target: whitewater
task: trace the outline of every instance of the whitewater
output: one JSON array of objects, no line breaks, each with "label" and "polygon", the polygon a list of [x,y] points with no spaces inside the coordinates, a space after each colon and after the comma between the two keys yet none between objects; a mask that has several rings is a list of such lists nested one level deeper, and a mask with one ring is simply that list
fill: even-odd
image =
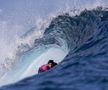
[{"label": "whitewater", "polygon": [[[108,60],[107,62],[108,54],[108,13],[107,4],[105,0],[85,1],[75,0],[69,1],[71,0],[63,1],[65,3],[61,3],[61,1],[56,1],[55,4],[58,3],[55,11],[47,16],[44,16],[45,19],[36,18],[37,20],[36,25],[31,25],[25,24],[24,27],[20,26],[20,28],[18,25],[10,28],[6,22],[2,22],[1,25],[1,30],[5,30],[5,34],[10,29],[17,30],[13,33],[8,33],[11,34],[8,39],[2,35],[1,37],[6,38],[4,39],[8,40],[1,44],[4,48],[6,46],[3,50],[1,49],[0,53],[3,52],[1,55],[0,60],[1,58],[0,65],[0,86],[1,86],[0,90],[25,90],[23,89],[30,90],[66,90],[106,90],[108,89],[107,84],[108,86]],[[40,66],[47,63],[47,61],[51,59],[55,60],[58,64],[57,66],[43,73],[38,74],[38,70]],[[7,45],[8,41],[9,43],[11,42],[7,47]],[[48,1],[44,2],[48,4]],[[85,3],[85,5],[82,4]],[[11,26],[10,23],[9,26]],[[17,35],[14,34],[17,33]],[[12,38],[12,43],[11,40]]]}]

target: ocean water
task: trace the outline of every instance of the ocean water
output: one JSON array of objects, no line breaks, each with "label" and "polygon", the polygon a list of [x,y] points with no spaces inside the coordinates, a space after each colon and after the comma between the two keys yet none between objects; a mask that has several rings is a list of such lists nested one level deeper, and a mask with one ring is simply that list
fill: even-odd
[{"label": "ocean water", "polygon": [[[41,51],[40,49],[35,49],[40,51],[35,51],[34,49],[31,49],[31,51],[26,53],[22,56],[21,56],[23,60],[18,65],[18,69],[13,70],[12,72],[19,69],[21,63],[25,63],[26,63],[25,67],[21,68],[20,76],[17,76],[15,73],[16,77],[14,78],[18,78],[21,77],[22,80],[18,79],[17,79],[15,83],[11,80],[8,80],[13,82],[9,83],[11,85],[1,86],[0,90],[48,90],[107,90],[108,88],[108,10],[104,8],[98,7],[97,9],[87,10],[82,11],[79,15],[72,16],[67,13],[62,14],[57,16],[53,19],[49,25],[45,30],[43,34],[43,37],[35,40],[34,44],[35,48],[37,46],[41,47]],[[41,65],[51,59],[57,60],[59,64],[53,68],[45,72],[38,74],[35,73],[38,72],[32,69],[36,66],[36,64],[39,62],[35,60],[40,60],[43,58],[47,59],[47,61],[42,61],[37,65]],[[44,54],[40,56],[40,52]],[[36,54],[37,56],[35,57],[34,58],[35,52]],[[28,75],[30,74],[31,72],[33,76]],[[40,66],[37,66],[37,70],[38,68]],[[39,53],[38,55],[36,52],[37,52]],[[27,60],[28,64],[26,62]],[[29,76],[31,77],[26,77]]]}]

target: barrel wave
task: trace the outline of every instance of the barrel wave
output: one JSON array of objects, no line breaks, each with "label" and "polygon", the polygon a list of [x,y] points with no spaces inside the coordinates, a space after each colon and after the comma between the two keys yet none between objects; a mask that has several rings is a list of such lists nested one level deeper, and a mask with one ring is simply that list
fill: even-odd
[{"label": "barrel wave", "polygon": [[14,84],[6,86],[0,88],[0,90],[25,90],[23,89],[30,90],[79,90],[107,90],[108,88],[108,13],[107,9],[97,8],[98,9],[90,10],[85,10],[78,15],[74,16],[71,16],[67,13],[58,16],[52,20],[48,28],[45,29],[44,36],[40,39],[36,39],[34,43],[34,47],[41,46],[57,46],[57,48],[61,48],[66,52],[68,52],[67,56],[66,56],[62,62],[61,62],[55,67],[48,71],[24,79]]}]

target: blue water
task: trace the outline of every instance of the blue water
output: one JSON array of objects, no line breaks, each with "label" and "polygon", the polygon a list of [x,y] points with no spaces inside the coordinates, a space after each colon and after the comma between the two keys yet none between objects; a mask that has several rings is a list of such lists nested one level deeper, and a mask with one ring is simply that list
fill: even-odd
[{"label": "blue water", "polygon": [[85,10],[78,15],[74,16],[73,17],[67,14],[60,15],[52,20],[51,24],[49,26],[46,30],[43,38],[35,41],[35,43],[41,43],[42,45],[55,44],[62,47],[63,46],[59,40],[61,40],[65,41],[69,52],[68,54],[62,62],[58,65],[50,70],[30,77],[11,85],[1,87],[0,90],[108,90],[108,11],[100,8],[93,10]]}]

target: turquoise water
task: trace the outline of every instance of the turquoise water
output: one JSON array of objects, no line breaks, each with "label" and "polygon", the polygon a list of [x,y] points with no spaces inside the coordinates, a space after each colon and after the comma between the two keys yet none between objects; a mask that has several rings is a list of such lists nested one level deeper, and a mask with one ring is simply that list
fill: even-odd
[{"label": "turquoise water", "polygon": [[[47,63],[48,61],[48,60],[52,59],[56,61],[58,63],[63,60],[63,59],[66,55],[67,53],[60,48],[56,47],[44,48],[46,47],[39,47],[41,48],[30,50],[32,51],[27,52],[23,55],[20,57],[20,61],[17,62],[15,66],[13,66],[13,68],[9,71],[1,78],[0,85],[1,85],[5,84],[4,85],[8,84],[13,83],[20,80],[30,76],[35,75],[38,73],[38,70],[40,66]],[[55,55],[56,53],[56,57]],[[12,75],[12,79],[11,77]]]}]

